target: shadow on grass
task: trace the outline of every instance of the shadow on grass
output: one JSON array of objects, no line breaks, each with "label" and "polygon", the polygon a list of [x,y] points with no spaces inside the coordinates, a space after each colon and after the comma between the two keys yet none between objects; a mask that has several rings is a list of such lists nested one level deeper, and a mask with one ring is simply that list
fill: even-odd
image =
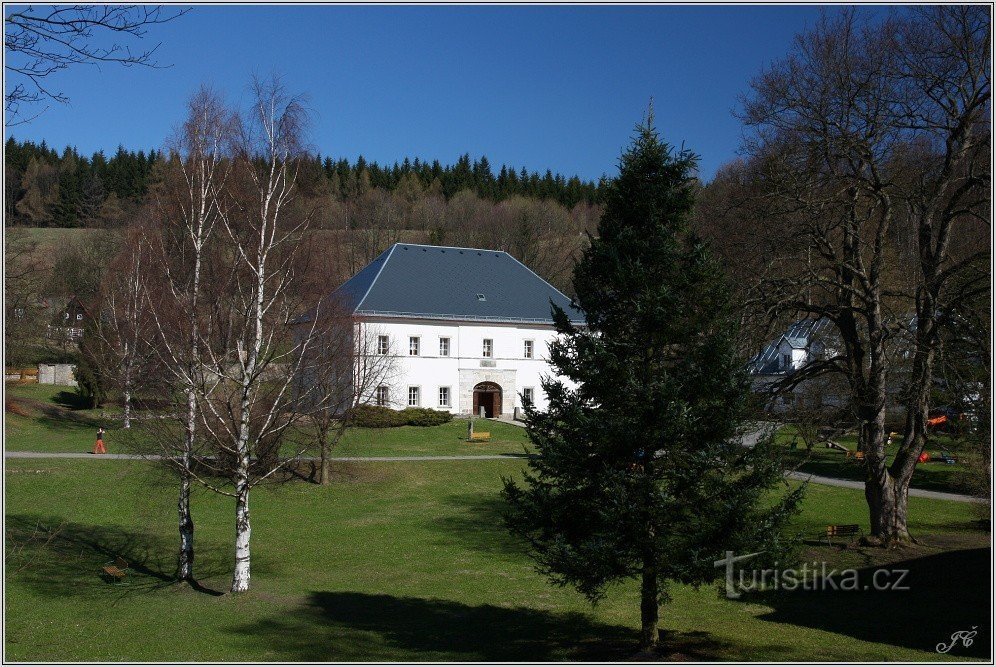
[{"label": "shadow on grass", "polygon": [[[261,638],[279,661],[368,661],[373,660],[474,661],[624,660],[633,657],[637,647],[635,629],[602,623],[580,613],[558,613],[522,607],[508,608],[486,605],[473,606],[446,600],[346,592],[322,592],[309,593],[306,603],[293,612],[232,629],[236,633]],[[685,657],[704,660],[714,658],[721,646],[704,632],[696,635],[669,634],[666,651],[678,650]]]},{"label": "shadow on grass", "polygon": [[481,492],[479,493],[452,494],[442,498],[444,502],[455,510],[433,520],[432,524],[436,532],[445,535],[447,542],[457,542],[476,551],[488,553],[525,554],[527,550],[524,542],[512,536],[505,527],[502,517],[508,506],[497,492]]},{"label": "shadow on grass", "polygon": [[[6,516],[5,533],[8,581],[22,582],[41,594],[54,597],[76,596],[117,597],[150,592],[175,584],[176,544],[153,534],[129,530],[116,526],[82,525],[57,518],[22,514]],[[206,552],[202,549],[195,564],[198,575],[205,578],[225,574],[227,567],[216,550]],[[123,558],[130,564],[123,584],[113,585],[105,579],[102,567],[119,557]],[[196,591],[214,595],[223,594],[199,584],[191,586]]]},{"label": "shadow on grass", "polygon": [[54,403],[64,408],[71,410],[81,410],[88,409],[92,407],[86,399],[78,393],[69,391],[61,390],[52,399]]},{"label": "shadow on grass", "polygon": [[[952,633],[976,629],[978,633],[970,647],[958,644],[947,654],[954,657],[989,658],[990,638],[989,634],[991,611],[989,606],[991,549],[977,548],[953,551],[895,562],[878,568],[870,567],[857,570],[857,590],[809,590],[781,591],[744,595],[743,602],[761,602],[775,610],[759,618],[776,622],[814,628],[867,641],[933,652],[938,643],[950,644]],[[877,570],[879,583],[906,585],[909,590],[874,590]],[[842,573],[833,579],[842,586],[847,576]]]}]

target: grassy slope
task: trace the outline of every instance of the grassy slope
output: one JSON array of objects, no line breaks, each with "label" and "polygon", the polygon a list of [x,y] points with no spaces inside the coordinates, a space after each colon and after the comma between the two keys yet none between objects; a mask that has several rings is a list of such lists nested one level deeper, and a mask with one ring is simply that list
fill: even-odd
[{"label": "grassy slope", "polygon": [[[83,452],[92,450],[98,424],[103,424],[108,431],[105,441],[110,452],[132,451],[135,445],[142,446],[139,430],[127,442],[119,421],[102,420],[100,414],[109,410],[80,410],[76,402],[73,388],[34,384],[18,386],[7,385],[7,396],[27,417],[7,411],[5,422],[7,434],[6,448],[11,451]],[[479,431],[487,430],[493,435],[490,442],[466,443],[467,422],[459,419],[437,427],[403,427],[383,429],[354,428],[349,431],[334,452],[333,456],[403,456],[469,454],[520,454],[530,447],[523,428],[493,421],[479,422],[475,428]]]},{"label": "grassy slope", "polygon": [[[7,469],[7,658],[14,660],[502,660],[629,657],[639,616],[634,585],[617,586],[594,612],[574,591],[550,587],[500,527],[499,478],[518,475],[520,461],[349,464],[337,467],[338,481],[329,488],[297,484],[260,488],[253,498],[253,592],[237,597],[200,593],[168,583],[175,547],[172,486],[157,468],[143,462],[101,461],[12,461]],[[837,596],[806,598],[804,607],[791,597],[733,602],[719,597],[714,589],[678,588],[662,619],[675,647],[685,656],[745,659],[920,660],[934,657],[911,647],[928,648],[949,634],[948,625],[985,612],[962,597],[953,610],[922,608],[922,589],[894,601],[893,617],[876,621],[877,633],[900,636],[891,643],[876,643],[862,633],[865,609]],[[206,588],[226,590],[231,560],[231,502],[201,491],[195,496],[199,573]],[[936,545],[979,546],[986,536],[966,532],[967,505],[912,499],[915,530]],[[830,521],[864,522],[860,492],[813,486],[797,526],[807,533]],[[139,568],[129,586],[110,586],[97,577],[101,565],[121,553]],[[810,546],[806,558],[846,556],[860,566],[868,554]],[[987,591],[985,560],[974,552],[964,552],[978,570],[965,573],[980,591]],[[912,622],[920,628],[915,634],[899,632]],[[925,546],[917,555],[937,551]]]},{"label": "grassy slope", "polygon": [[[72,388],[47,385],[7,385],[8,396],[28,411],[29,417],[6,413],[7,449],[16,450],[84,452],[92,450],[97,424],[102,423],[108,431],[106,442],[111,452],[130,451],[142,438],[126,443],[118,422],[101,420],[100,414],[112,410],[78,410]],[[487,443],[469,443],[465,442],[467,422],[459,419],[438,427],[406,427],[382,429],[355,428],[348,432],[334,452],[334,456],[403,456],[473,454],[518,454],[532,449],[524,430],[516,426],[490,421],[478,423],[477,430],[492,432],[492,440]],[[784,444],[787,462],[803,471],[826,476],[858,480],[864,479],[860,464],[837,450],[816,447],[807,459],[804,449],[788,450],[788,444],[792,439],[791,427],[783,427],[777,437]],[[957,465],[933,463],[919,465],[913,480],[913,487],[952,492],[967,492],[966,474],[969,469],[971,452],[960,450],[958,443],[941,436],[931,451],[943,446],[960,458]],[[840,443],[854,449],[853,438],[842,438]],[[288,452],[296,450],[288,445]]]},{"label": "grassy slope", "polygon": [[[299,483],[260,487],[253,495],[253,592],[243,596],[213,595],[170,583],[176,546],[175,489],[163,470],[145,462],[102,460],[11,460],[6,465],[7,659],[16,660],[498,660],[614,659],[631,657],[639,610],[634,582],[615,587],[595,611],[575,592],[550,586],[501,527],[498,494],[503,476],[518,477],[523,461],[460,461],[341,464],[331,488]],[[862,567],[882,558],[914,558],[919,573],[911,592],[867,598],[858,593],[757,596],[733,603],[712,589],[676,588],[662,619],[674,657],[729,659],[921,660],[934,658],[930,648],[966,623],[987,627],[988,536],[972,529],[969,505],[916,499],[911,499],[912,528],[925,544],[901,555],[809,545],[802,554],[804,560],[827,559],[836,567]],[[232,501],[199,489],[194,500],[198,551],[197,572],[207,590],[226,591],[232,562]],[[830,522],[867,524],[864,504],[859,491],[812,486],[795,529],[809,536]],[[372,432],[386,452],[413,445],[444,448],[459,424],[419,431],[422,437],[402,437],[402,430]],[[21,429],[8,428],[7,447],[25,448],[24,438],[57,437],[64,412],[49,420],[21,418]],[[136,566],[128,586],[110,586],[97,577],[102,564],[121,554]]]}]

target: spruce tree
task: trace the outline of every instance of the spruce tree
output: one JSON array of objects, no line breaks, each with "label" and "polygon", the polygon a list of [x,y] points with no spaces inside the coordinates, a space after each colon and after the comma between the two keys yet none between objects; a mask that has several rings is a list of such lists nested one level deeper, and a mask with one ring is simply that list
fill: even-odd
[{"label": "spruce tree", "polygon": [[526,408],[528,432],[540,455],[530,461],[523,485],[505,479],[506,523],[512,532],[527,539],[538,570],[558,585],[575,587],[595,604],[611,582],[634,577],[641,581],[641,649],[653,649],[658,641],[659,609],[673,583],[700,585],[724,574],[712,564],[727,550],[781,552],[785,545],[780,530],[798,502],[800,490],[777,497],[768,491],[782,476],[770,442],[744,448],[738,436],[745,427],[749,386],[743,363],[735,354],[736,321],[721,267],[711,259],[705,244],[690,231],[695,158],[689,151],[674,151],[656,135],[650,113],[621,159],[619,176],[609,184],[605,208],[598,231],[574,269],[575,302],[588,326],[573,326],[562,309],[552,308],[558,336],[549,353],[553,370],[567,382],[548,377],[542,385],[550,403],[545,413]]}]

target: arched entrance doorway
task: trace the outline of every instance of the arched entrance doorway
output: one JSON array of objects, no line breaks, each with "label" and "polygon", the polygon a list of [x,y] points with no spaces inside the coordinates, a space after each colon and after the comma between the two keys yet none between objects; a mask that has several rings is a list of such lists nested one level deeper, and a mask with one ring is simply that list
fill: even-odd
[{"label": "arched entrance doorway", "polygon": [[480,415],[480,411],[483,406],[485,417],[492,418],[502,414],[502,389],[498,384],[491,382],[483,382],[476,385],[473,392],[473,411],[474,415]]}]

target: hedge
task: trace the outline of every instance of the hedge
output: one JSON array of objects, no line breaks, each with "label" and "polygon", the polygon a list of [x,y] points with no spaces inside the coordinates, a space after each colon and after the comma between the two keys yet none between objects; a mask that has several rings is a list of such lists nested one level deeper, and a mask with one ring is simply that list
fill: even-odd
[{"label": "hedge", "polygon": [[408,408],[398,411],[382,406],[359,406],[353,410],[352,416],[354,425],[362,427],[375,428],[387,428],[407,425],[418,426],[434,426],[446,423],[452,420],[451,413],[424,408]]}]

